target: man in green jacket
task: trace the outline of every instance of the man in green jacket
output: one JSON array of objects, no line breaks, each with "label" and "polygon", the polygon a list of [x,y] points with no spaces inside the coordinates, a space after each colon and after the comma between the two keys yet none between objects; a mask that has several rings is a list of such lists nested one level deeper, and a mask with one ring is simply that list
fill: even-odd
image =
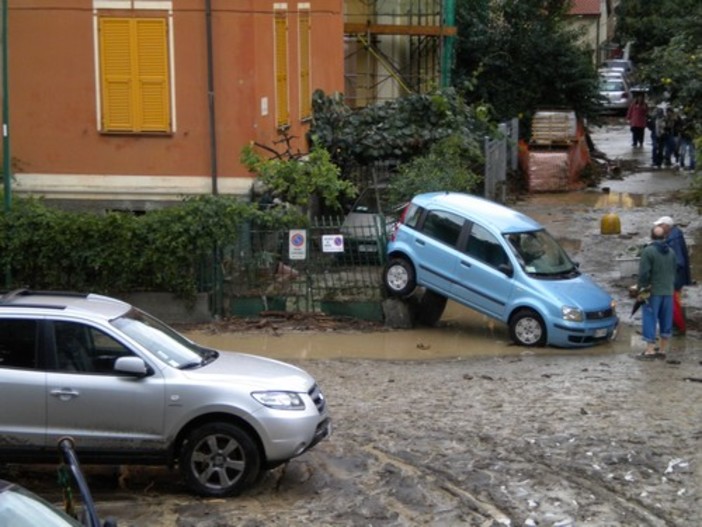
[{"label": "man in green jacket", "polygon": [[[651,234],[652,242],[645,247],[641,254],[639,266],[638,291],[649,289],[650,296],[642,309],[642,329],[643,339],[646,343],[646,349],[637,357],[645,359],[665,358],[668,347],[668,343],[672,333],[674,284],[676,275],[677,263],[675,254],[665,242],[665,230],[658,224],[652,230]],[[660,336],[660,344],[659,353],[655,349],[657,328]]]}]

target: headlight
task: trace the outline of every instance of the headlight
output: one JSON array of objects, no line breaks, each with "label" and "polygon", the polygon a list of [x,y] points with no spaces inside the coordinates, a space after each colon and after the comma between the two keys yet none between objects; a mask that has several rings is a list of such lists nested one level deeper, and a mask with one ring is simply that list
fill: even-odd
[{"label": "headlight", "polygon": [[296,392],[273,391],[266,392],[254,392],[251,394],[253,398],[263,405],[273,409],[290,410],[303,410],[305,405],[300,396]]},{"label": "headlight", "polygon": [[584,314],[582,310],[578,308],[567,306],[562,306],[562,316],[564,320],[576,322],[582,322],[584,319]]}]

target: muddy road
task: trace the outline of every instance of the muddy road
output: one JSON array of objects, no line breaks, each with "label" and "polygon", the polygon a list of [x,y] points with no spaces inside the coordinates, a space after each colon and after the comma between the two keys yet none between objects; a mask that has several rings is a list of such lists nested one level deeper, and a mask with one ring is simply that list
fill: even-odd
[{"label": "muddy road", "polygon": [[[702,277],[697,248],[702,241],[702,224],[696,209],[681,204],[675,194],[689,184],[689,175],[672,171],[646,172],[648,148],[632,154],[626,127],[615,124],[594,133],[596,146],[614,160],[638,161],[642,165],[631,174],[619,172],[593,189],[576,193],[533,196],[514,205],[546,225],[590,274],[619,299],[622,324],[617,341],[586,350],[528,349],[510,345],[506,328],[452,303],[437,328],[397,331],[331,327],[325,332],[296,331],[282,326],[246,333],[224,333],[206,327],[189,335],[206,344],[279,358],[302,366],[316,377],[327,397],[335,428],[333,436],[306,454],[264,475],[258,487],[235,499],[200,499],[187,494],[177,474],[164,469],[136,467],[120,472],[110,467],[85,467],[101,515],[118,517],[120,527],[242,527],[311,525],[366,526],[669,526],[684,527],[702,525],[702,347],[699,339],[702,316],[699,286],[689,287],[684,298],[692,329],[683,337],[675,337],[668,359],[642,363],[631,357],[643,348],[639,335],[640,319],[629,317],[631,302],[625,291],[636,279],[622,272],[615,258],[631,244],[647,239],[652,221],[667,214],[683,224],[695,261],[695,278]],[[0,473],[58,501],[54,467],[5,466]],[[600,218],[608,211],[621,216],[622,234],[611,236],[600,235]]]}]

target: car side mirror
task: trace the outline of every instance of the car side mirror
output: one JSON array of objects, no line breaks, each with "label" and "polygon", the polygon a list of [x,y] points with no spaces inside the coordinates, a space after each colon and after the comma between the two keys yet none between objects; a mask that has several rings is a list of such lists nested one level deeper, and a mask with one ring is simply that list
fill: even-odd
[{"label": "car side mirror", "polygon": [[152,374],[153,370],[146,364],[144,360],[139,357],[133,356],[128,356],[126,357],[120,357],[116,359],[113,369],[116,372],[138,377],[145,377]]}]

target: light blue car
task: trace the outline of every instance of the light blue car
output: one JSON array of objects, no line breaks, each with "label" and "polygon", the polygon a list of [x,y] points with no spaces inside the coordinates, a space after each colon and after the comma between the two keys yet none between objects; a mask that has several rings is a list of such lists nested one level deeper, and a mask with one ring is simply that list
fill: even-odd
[{"label": "light blue car", "polygon": [[509,325],[510,338],[517,344],[524,346],[586,347],[615,338],[619,321],[613,298],[588,276],[583,274],[558,243],[538,222],[519,212],[485,199],[461,193],[435,192],[415,196],[403,213],[387,247],[388,262],[383,275],[386,288],[392,297],[410,297],[418,286],[425,289],[417,315],[420,321],[431,325],[438,322],[448,298]]}]

